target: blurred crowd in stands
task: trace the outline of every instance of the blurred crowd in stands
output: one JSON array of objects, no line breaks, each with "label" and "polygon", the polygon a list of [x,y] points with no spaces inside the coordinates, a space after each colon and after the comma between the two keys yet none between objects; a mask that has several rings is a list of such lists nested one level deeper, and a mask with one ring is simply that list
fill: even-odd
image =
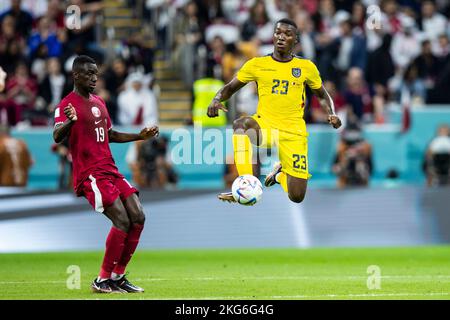
[{"label": "blurred crowd in stands", "polygon": [[[295,53],[316,63],[326,86],[333,96],[338,111],[345,118],[349,111],[363,123],[385,123],[386,106],[390,101],[409,106],[446,103],[450,102],[450,26],[448,18],[450,13],[450,3],[446,1],[386,0],[291,0],[207,1],[198,0],[187,2],[179,11],[179,16],[176,20],[176,55],[186,58],[176,60],[182,62],[186,82],[193,82],[192,75],[200,75],[208,68],[214,68],[216,77],[226,82],[232,78],[237,69],[249,58],[270,53],[272,49],[272,38],[274,22],[287,16],[296,22],[301,33],[301,41],[295,49]],[[248,86],[237,97],[236,105],[238,112],[246,114],[254,112],[257,103],[255,87]],[[327,119],[313,97],[306,114],[307,122],[323,123]],[[197,59],[194,64],[186,62],[192,56],[206,58]]]},{"label": "blurred crowd in stands", "polygon": [[[221,85],[230,81],[244,62],[253,57],[268,54],[273,50],[272,39],[274,24],[277,20],[287,17],[295,21],[301,34],[295,53],[316,63],[326,86],[335,103],[336,111],[344,119],[353,119],[358,128],[367,123],[381,124],[387,122],[386,110],[390,102],[405,107],[450,103],[450,1],[442,0],[163,0],[116,0],[133,9],[133,18],[140,19],[142,27],[111,45],[115,30],[105,27],[102,20],[110,2],[98,0],[1,0],[0,5],[0,66],[7,74],[4,92],[0,93],[0,125],[11,127],[52,126],[54,106],[73,88],[71,77],[71,64],[76,55],[83,53],[94,57],[98,64],[100,72],[96,93],[106,101],[113,123],[121,125],[140,125],[159,124],[158,104],[159,88],[153,72],[156,53],[165,57],[189,90],[193,92],[191,125],[208,120],[204,115],[209,99]],[[254,113],[258,102],[256,86],[249,83],[230,102],[234,108],[226,117],[216,119],[212,126],[223,126],[241,115]],[[308,102],[304,119],[309,123],[326,123],[326,117],[316,100],[308,92]],[[343,135],[334,170],[337,175],[343,172],[339,162],[349,157],[344,156],[346,139]],[[130,167],[141,162],[136,156],[146,154],[141,145],[130,161]],[[164,158],[153,155],[164,142],[153,144],[152,161],[157,164]],[[371,169],[368,159],[361,175],[363,184]],[[165,180],[177,181],[168,166]],[[142,183],[153,185],[160,183],[154,178],[145,178]],[[81,14],[77,21],[77,12],[66,10],[72,5],[79,7]],[[360,150],[370,158],[370,146],[363,146]],[[147,168],[152,177],[158,177],[159,173]],[[154,41],[148,42],[148,29]],[[53,150],[64,156],[64,151]],[[205,86],[213,89],[206,93]]]},{"label": "blurred crowd in stands", "polygon": [[[106,102],[114,123],[127,125],[149,123],[157,123],[158,114],[156,98],[151,88],[152,84],[153,48],[147,47],[139,33],[132,34],[121,42],[117,51],[110,54],[104,44],[106,37],[102,37],[101,18],[106,6],[101,0],[2,0],[0,4],[0,67],[7,72],[6,89],[0,96],[0,123],[11,126],[53,126],[53,111],[58,102],[73,89],[71,70],[73,60],[79,53],[93,56],[98,63],[101,75],[97,84],[97,92]],[[76,10],[67,10],[72,4],[80,8],[80,16]]]},{"label": "blurred crowd in stands", "polygon": [[[108,4],[98,0],[3,0],[0,5],[0,65],[8,74],[5,93],[0,96],[0,123],[11,125],[52,125],[52,111],[56,104],[72,87],[70,76],[71,63],[77,54],[85,53],[94,57],[99,63],[101,75],[97,91],[107,102],[114,124],[139,124],[158,121],[157,91],[153,90],[153,66],[155,51],[159,50],[169,57],[190,89],[197,79],[212,77],[227,83],[245,61],[255,56],[271,53],[274,22],[287,16],[296,22],[301,33],[301,40],[294,52],[316,63],[326,86],[334,98],[337,110],[343,117],[349,112],[364,123],[384,123],[386,104],[393,101],[408,106],[450,102],[450,26],[449,22],[450,2],[441,0],[229,0],[117,0],[141,13],[143,31],[147,25],[155,29],[155,43],[150,47],[143,39],[142,32],[130,34],[111,54],[105,47],[105,30],[101,29],[101,17]],[[237,110],[233,117],[254,112],[257,102],[255,85],[247,85],[237,96],[233,102]],[[305,115],[307,122],[323,123],[326,118],[313,97]],[[65,11],[71,4],[81,8],[80,28],[68,28],[75,18]],[[132,107],[125,108],[124,101],[131,103]]]}]

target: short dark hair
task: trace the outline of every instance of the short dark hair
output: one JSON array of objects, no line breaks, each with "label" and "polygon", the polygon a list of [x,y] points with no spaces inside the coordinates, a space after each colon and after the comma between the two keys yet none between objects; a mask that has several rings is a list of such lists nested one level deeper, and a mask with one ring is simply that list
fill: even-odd
[{"label": "short dark hair", "polygon": [[95,60],[92,58],[86,55],[81,55],[76,57],[73,63],[72,68],[73,71],[78,71],[83,65],[87,63],[96,64]]},{"label": "short dark hair", "polygon": [[296,29],[297,29],[297,27],[296,23],[292,20],[287,18],[285,18],[278,20],[275,24],[275,26],[279,23],[291,25],[292,26]]}]

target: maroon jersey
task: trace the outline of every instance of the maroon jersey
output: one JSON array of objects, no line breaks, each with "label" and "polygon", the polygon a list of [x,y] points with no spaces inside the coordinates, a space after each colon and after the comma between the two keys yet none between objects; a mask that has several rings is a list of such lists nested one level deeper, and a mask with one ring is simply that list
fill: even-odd
[{"label": "maroon jersey", "polygon": [[69,136],[69,149],[71,153],[73,161],[73,179],[75,191],[79,194],[81,190],[80,186],[90,175],[109,172],[110,173],[119,173],[112,156],[109,145],[108,131],[112,128],[111,120],[104,101],[98,96],[91,94],[88,100],[74,92],[70,92],[60,103],[55,110],[55,126],[68,120],[64,113],[64,109],[70,102],[75,109],[77,116],[77,120],[71,128]]}]

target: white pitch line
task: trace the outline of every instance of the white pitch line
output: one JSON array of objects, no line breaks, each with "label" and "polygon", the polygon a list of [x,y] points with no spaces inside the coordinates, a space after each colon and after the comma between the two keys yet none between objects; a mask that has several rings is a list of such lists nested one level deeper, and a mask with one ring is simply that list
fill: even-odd
[{"label": "white pitch line", "polygon": [[[143,297],[138,300],[270,300],[281,299],[279,300],[288,299],[317,299],[338,298],[342,299],[363,298],[392,297],[409,297],[407,296],[421,297],[450,296],[450,292],[434,292],[430,293],[410,292],[406,292],[402,293],[387,293],[365,294],[356,293],[344,294],[335,294],[313,295],[283,295],[251,296],[219,296],[197,297]],[[2,296],[12,296],[16,295],[25,296],[41,296],[42,294],[33,293],[27,294],[21,293],[11,293]],[[121,295],[117,295],[117,299],[130,300]],[[104,300],[99,298],[89,299],[78,299],[81,300]]]},{"label": "white pitch line", "polygon": [[[149,281],[147,282],[156,281],[229,281],[252,280],[354,280],[367,279],[367,276],[311,276],[268,276],[266,277],[203,277],[181,278],[177,279],[171,278],[147,278],[135,279],[135,281]],[[397,276],[381,276],[381,279],[414,279],[433,280],[450,279],[450,275],[428,276],[417,276],[399,275]]]},{"label": "white pitch line", "polygon": [[[170,281],[237,281],[246,280],[250,281],[265,280],[314,280],[320,281],[327,280],[339,280],[343,281],[348,280],[363,280],[367,279],[367,276],[270,276],[264,277],[197,277],[175,278],[137,278],[133,281],[149,282]],[[450,281],[450,275],[420,275],[416,276],[412,275],[390,275],[386,276],[381,276],[381,279],[406,280],[429,280],[427,281],[439,280]],[[38,280],[36,281],[0,281],[0,284],[59,284],[66,283],[66,281],[46,281]]]},{"label": "white pitch line", "polygon": [[449,296],[450,294],[449,292],[421,293],[408,292],[404,293],[390,293],[368,294],[338,294],[316,295],[283,295],[261,296],[234,296],[212,297],[190,297],[168,298],[159,298],[155,300],[247,300],[251,300],[260,299],[264,300],[279,299],[310,299],[333,298],[338,298],[379,297],[392,297],[415,296]]}]

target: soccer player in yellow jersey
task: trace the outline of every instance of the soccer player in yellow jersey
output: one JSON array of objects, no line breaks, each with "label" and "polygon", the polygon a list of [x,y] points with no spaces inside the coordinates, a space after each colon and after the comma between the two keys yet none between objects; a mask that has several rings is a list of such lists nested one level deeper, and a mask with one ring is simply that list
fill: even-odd
[{"label": "soccer player in yellow jersey", "polygon": [[[328,114],[328,122],[336,129],[341,126],[341,120],[335,115],[333,102],[328,92],[324,88],[317,68],[312,61],[294,55],[292,51],[299,38],[296,24],[288,19],[281,19],[275,25],[273,38],[274,50],[271,55],[254,58],[246,62],[231,81],[220,89],[210,104],[207,113],[209,117],[217,117],[219,110],[228,111],[221,102],[227,100],[247,83],[253,81],[257,82],[259,101],[256,114],[239,118],[233,122],[233,143],[235,162],[239,175],[253,174],[252,165],[252,144],[264,147],[271,147],[274,143],[278,146],[280,162],[275,165],[273,170],[266,178],[264,183],[266,187],[279,183],[288,194],[290,200],[297,203],[302,202],[305,196],[309,176],[307,156],[307,134],[305,122],[303,118],[305,103],[305,86],[307,85],[317,97],[322,107]],[[231,192],[220,193],[218,198],[224,201],[235,202]]]}]

